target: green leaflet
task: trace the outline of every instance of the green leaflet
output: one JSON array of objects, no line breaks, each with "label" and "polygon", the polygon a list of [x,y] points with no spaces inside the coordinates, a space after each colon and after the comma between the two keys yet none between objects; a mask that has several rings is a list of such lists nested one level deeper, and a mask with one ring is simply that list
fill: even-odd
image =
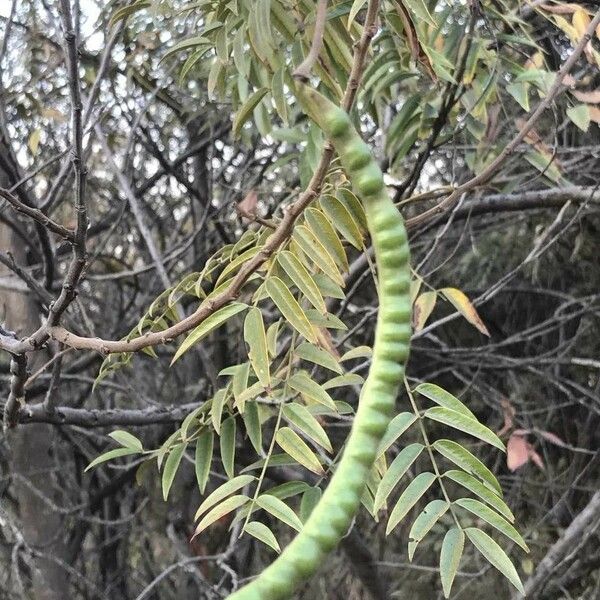
[{"label": "green leaflet", "polygon": [[461,485],[483,500],[500,513],[512,523],[514,520],[514,515],[502,499],[477,479],[471,475],[463,471],[451,470],[446,472],[443,476]]},{"label": "green leaflet", "polygon": [[422,444],[418,443],[414,443],[403,449],[393,461],[385,473],[378,487],[374,502],[374,512],[377,513],[384,505],[389,495],[419,456],[424,448]]},{"label": "green leaflet", "polygon": [[461,507],[487,522],[514,542],[527,552],[529,551],[526,543],[516,529],[503,517],[484,504],[477,500],[469,498],[464,498],[454,501],[454,504]]},{"label": "green leaflet", "polygon": [[334,452],[331,443],[325,431],[318,421],[303,405],[293,402],[284,406],[283,411],[283,415],[288,422],[294,425],[308,437],[321,446],[330,452]]},{"label": "green leaflet", "polygon": [[364,382],[364,378],[357,374],[353,373],[342,375],[333,378],[322,384],[323,389],[327,390],[328,389],[347,386],[362,385]]},{"label": "green leaflet", "polygon": [[301,371],[294,374],[288,381],[288,385],[294,390],[336,412],[336,406],[330,395],[326,392],[322,386],[312,380],[305,372]]},{"label": "green leaflet", "polygon": [[303,251],[315,264],[318,267],[336,283],[342,287],[346,284],[334,260],[329,252],[323,244],[318,240],[310,229],[304,225],[300,225],[295,227],[293,235],[294,239]]},{"label": "green leaflet", "polygon": [[261,426],[259,408],[257,402],[249,402],[245,407],[243,418],[246,430],[253,446],[259,456],[262,454],[262,430]]},{"label": "green leaflet", "polygon": [[460,563],[464,547],[465,535],[461,529],[454,527],[447,532],[444,538],[440,555],[440,575],[445,598],[449,598],[452,585]]},{"label": "green leaflet", "polygon": [[324,367],[339,374],[343,374],[343,370],[335,358],[328,352],[312,344],[304,342],[294,350],[297,357],[302,359]]},{"label": "green leaflet", "polygon": [[323,195],[320,200],[321,207],[334,226],[347,241],[360,251],[363,247],[363,237],[359,227],[355,221],[350,211],[344,203],[336,197],[331,195]]},{"label": "green leaflet", "polygon": [[493,474],[483,463],[464,447],[454,441],[443,439],[435,441],[433,446],[436,451],[468,473],[477,477],[486,485],[499,496],[503,493],[497,480]]},{"label": "green leaflet", "polygon": [[167,457],[162,475],[162,487],[163,499],[166,501],[180,463],[183,455],[187,446],[187,442],[186,444],[178,444],[173,448]]},{"label": "green leaflet", "polygon": [[273,533],[267,526],[260,522],[256,521],[249,521],[244,527],[244,531],[251,535],[274,550],[279,553],[281,550],[279,545]]},{"label": "green leaflet", "polygon": [[442,388],[434,384],[428,383],[418,385],[415,391],[431,400],[440,406],[459,412],[471,418],[476,419],[475,415],[457,398]]},{"label": "green leaflet", "polygon": [[340,359],[340,362],[351,360],[358,358],[366,358],[372,356],[372,349],[368,346],[358,346],[345,353]]},{"label": "green leaflet", "polygon": [[414,521],[409,534],[408,552],[409,560],[412,561],[416,549],[418,545],[435,524],[447,511],[450,506],[445,500],[436,499],[427,504],[424,509]]},{"label": "green leaflet", "polygon": [[466,528],[464,531],[468,538],[487,560],[492,565],[506,577],[521,594],[525,594],[523,586],[516,570],[509,558],[499,545],[488,535],[484,532],[475,528]]},{"label": "green leaflet", "polygon": [[210,430],[205,430],[199,437],[196,442],[195,459],[195,473],[200,492],[202,495],[204,493],[209,476],[212,459],[214,438],[213,432]]},{"label": "green leaflet", "polygon": [[257,90],[247,99],[239,110],[234,120],[232,128],[233,135],[237,137],[240,132],[242,127],[249,118],[255,108],[265,95],[269,92],[268,88],[264,87]]},{"label": "green leaflet", "polygon": [[234,476],[234,466],[236,437],[236,417],[230,416],[221,424],[220,441],[220,450],[223,467],[228,477],[231,478]]},{"label": "green leaflet", "polygon": [[503,451],[505,451],[504,443],[488,428],[483,425],[477,420],[457,411],[443,407],[434,407],[426,411],[424,416],[430,419],[444,424],[469,434],[498,448]]},{"label": "green leaflet", "polygon": [[210,315],[194,329],[188,335],[176,352],[171,362],[172,366],[187,350],[225,322],[235,315],[249,307],[245,304],[239,303],[233,303],[219,309]]},{"label": "green leaflet", "polygon": [[120,457],[140,453],[136,450],[131,448],[126,448],[116,448],[108,451],[95,458],[85,469],[85,472],[104,462]]},{"label": "green leaflet", "polygon": [[394,417],[388,426],[386,432],[383,437],[378,448],[377,457],[382,456],[387,449],[418,419],[413,413],[403,412]]},{"label": "green leaflet", "polygon": [[306,210],[304,214],[309,227],[314,236],[322,243],[336,263],[342,270],[348,271],[349,267],[345,251],[339,238],[333,226],[324,213],[317,209],[311,207]]},{"label": "green leaflet", "polygon": [[128,448],[137,452],[142,453],[143,449],[142,442],[136,437],[130,433],[126,431],[120,430],[116,430],[109,434],[109,436],[122,446],[125,448]]},{"label": "green leaflet", "polygon": [[322,495],[322,490],[318,487],[309,487],[303,494],[300,506],[300,517],[303,523],[306,522],[315,506],[317,505]]},{"label": "green leaflet", "polygon": [[197,536],[199,534],[205,529],[216,521],[250,501],[248,497],[241,495],[237,495],[228,498],[220,504],[213,508],[200,522],[196,528],[193,537]]},{"label": "green leaflet", "polygon": [[286,250],[278,253],[277,260],[290,278],[298,288],[306,297],[313,306],[323,314],[327,312],[324,300],[318,287],[309,273],[302,263],[292,252]]},{"label": "green leaflet", "polygon": [[245,414],[245,403],[242,396],[248,388],[248,382],[250,371],[250,363],[247,362],[240,365],[235,365],[233,369],[233,373],[228,373],[233,375],[231,382],[231,387],[234,400],[234,406],[236,406],[241,414]]},{"label": "green leaflet", "polygon": [[256,503],[258,506],[272,515],[282,522],[299,531],[302,529],[302,523],[295,513],[281,500],[269,494],[263,494],[257,497]]},{"label": "green leaflet", "polygon": [[436,478],[434,474],[429,472],[425,472],[418,475],[407,487],[398,500],[390,515],[386,529],[386,536],[398,525],[411,509],[425,493],[433,483]]}]

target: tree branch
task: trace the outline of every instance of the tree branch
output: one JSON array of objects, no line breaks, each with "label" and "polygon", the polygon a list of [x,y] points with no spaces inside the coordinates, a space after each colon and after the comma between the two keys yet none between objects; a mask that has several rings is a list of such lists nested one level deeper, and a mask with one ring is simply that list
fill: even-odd
[{"label": "tree branch", "polygon": [[117,425],[124,426],[135,426],[176,423],[184,419],[191,411],[197,407],[199,403],[191,403],[178,406],[166,406],[157,408],[139,409],[84,409],[61,406],[57,407],[50,407],[43,403],[25,405],[19,413],[18,422],[23,424],[34,423],[44,423],[58,425],[74,425],[89,428]]},{"label": "tree branch", "polygon": [[[91,350],[106,354],[121,352],[134,352],[147,347],[169,343],[176,337],[189,331],[200,324],[210,315],[220,308],[239,297],[242,289],[249,277],[259,269],[291,234],[296,220],[308,205],[316,198],[323,183],[333,156],[333,149],[328,145],[324,150],[319,163],[306,189],[289,208],[275,231],[267,240],[261,251],[242,266],[227,289],[201,305],[193,314],[161,332],[152,332],[131,340],[112,341],[78,336],[59,326],[50,326],[46,332],[54,339],[66,345],[74,348]],[[362,35],[354,55],[354,60],[349,79],[341,106],[348,111],[353,103],[361,76],[367,51],[376,30],[375,23],[379,6],[378,0],[372,0],[369,4]],[[24,344],[31,343],[25,339]]]},{"label": "tree branch", "polygon": [[22,202],[8,190],[0,187],[0,197],[4,198],[16,211],[29,217],[50,231],[58,235],[72,243],[75,239],[75,235],[73,231],[55,222],[47,215],[37,208],[32,207]]},{"label": "tree branch", "polygon": [[596,26],[600,23],[600,9],[588,26],[585,33],[557,74],[553,84],[545,97],[540,103],[520,131],[504,148],[500,153],[482,172],[454,190],[453,192],[437,205],[412,218],[407,220],[407,226],[415,227],[446,211],[452,207],[464,193],[488,182],[504,162],[516,149],[529,133],[544,111],[549,107],[556,97],[566,89],[562,83],[566,75],[570,72],[594,34]]}]

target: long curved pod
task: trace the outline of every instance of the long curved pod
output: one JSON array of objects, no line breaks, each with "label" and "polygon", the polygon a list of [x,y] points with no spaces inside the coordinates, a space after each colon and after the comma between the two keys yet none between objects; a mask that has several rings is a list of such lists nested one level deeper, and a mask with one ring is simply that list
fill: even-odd
[{"label": "long curved pod", "polygon": [[290,597],[301,583],[311,577],[345,534],[358,510],[369,472],[375,460],[378,446],[392,415],[399,385],[403,379],[405,363],[408,357],[411,327],[409,248],[403,219],[386,192],[382,173],[369,148],[362,140],[345,112],[315,90],[302,85],[297,93],[308,113],[331,141],[352,184],[355,192],[364,205],[377,263],[379,290],[379,309],[371,367],[362,391],[356,416],[340,462],[326,490],[301,531],[276,560],[250,583],[229,596],[230,600],[282,600]]}]

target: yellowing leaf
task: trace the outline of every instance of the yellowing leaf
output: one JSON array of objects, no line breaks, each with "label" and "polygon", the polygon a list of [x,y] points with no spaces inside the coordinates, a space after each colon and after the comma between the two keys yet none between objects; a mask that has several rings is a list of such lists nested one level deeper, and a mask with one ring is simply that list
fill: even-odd
[{"label": "yellowing leaf", "polygon": [[443,288],[440,291],[452,304],[460,314],[462,314],[468,322],[475,326],[480,332],[489,337],[490,335],[488,330],[478,314],[475,308],[471,303],[469,299],[461,290],[454,288]]},{"label": "yellowing leaf", "polygon": [[421,294],[414,303],[413,310],[413,325],[416,332],[420,332],[424,327],[427,320],[431,314],[435,306],[437,298],[437,292],[433,291],[428,291]]},{"label": "yellowing leaf", "polygon": [[265,284],[266,291],[272,299],[277,307],[288,322],[304,337],[309,341],[313,343],[317,341],[315,333],[312,326],[303,310],[282,280],[276,277],[270,277]]},{"label": "yellowing leaf", "polygon": [[573,14],[572,18],[572,22],[573,26],[577,32],[579,39],[581,39],[590,23],[590,19],[585,9],[578,7]]},{"label": "yellowing leaf", "polygon": [[196,529],[193,537],[196,536],[209,526],[224,516],[246,504],[250,500],[248,497],[241,495],[237,495],[229,498],[214,508],[201,520]]},{"label": "yellowing leaf", "polygon": [[278,430],[275,438],[278,445],[288,454],[302,465],[311,471],[320,475],[325,473],[319,460],[310,448],[297,433],[288,427],[283,427]]},{"label": "yellowing leaf", "polygon": [[29,135],[28,146],[30,151],[33,156],[35,156],[37,152],[39,145],[41,132],[40,129],[36,129]]},{"label": "yellowing leaf", "polygon": [[278,253],[277,260],[294,283],[306,297],[313,306],[323,314],[326,314],[326,306],[320,291],[316,284],[300,260],[291,252],[287,250]]}]

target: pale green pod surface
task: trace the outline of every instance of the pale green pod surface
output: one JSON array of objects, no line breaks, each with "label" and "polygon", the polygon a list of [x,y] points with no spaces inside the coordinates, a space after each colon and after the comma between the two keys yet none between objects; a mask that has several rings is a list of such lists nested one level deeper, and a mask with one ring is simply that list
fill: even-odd
[{"label": "pale green pod surface", "polygon": [[253,581],[230,596],[230,600],[283,600],[291,597],[298,585],[310,577],[324,562],[325,555],[332,550],[347,532],[359,507],[369,473],[375,460],[379,443],[390,421],[408,353],[411,330],[411,304],[409,296],[410,276],[407,236],[402,217],[387,195],[382,174],[368,147],[362,140],[345,112],[313,89],[301,86],[297,93],[306,111],[332,142],[356,194],[363,203],[374,248],[378,270],[380,302],[371,367],[362,391],[358,409],[343,455],[327,488],[299,534],[283,551],[280,556]]}]

